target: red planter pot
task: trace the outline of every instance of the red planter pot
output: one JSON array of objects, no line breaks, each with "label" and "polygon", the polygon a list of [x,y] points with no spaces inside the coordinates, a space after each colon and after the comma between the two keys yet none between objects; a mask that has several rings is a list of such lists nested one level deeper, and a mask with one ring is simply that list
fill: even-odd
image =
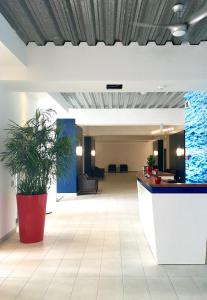
[{"label": "red planter pot", "polygon": [[152,174],[152,168],[149,166],[147,166],[146,169],[147,174],[150,175]]},{"label": "red planter pot", "polygon": [[154,182],[156,184],[160,184],[161,182],[161,177],[155,177]]},{"label": "red planter pot", "polygon": [[19,223],[19,229],[20,241],[23,243],[34,243],[39,242],[43,240],[44,233],[45,219],[46,208],[47,198],[47,194],[37,195],[20,195],[20,194],[16,196],[17,200],[18,219]]}]

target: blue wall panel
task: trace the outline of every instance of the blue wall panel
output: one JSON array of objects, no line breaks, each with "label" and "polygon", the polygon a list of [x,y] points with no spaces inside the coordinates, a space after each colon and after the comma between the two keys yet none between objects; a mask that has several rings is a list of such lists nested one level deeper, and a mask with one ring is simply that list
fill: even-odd
[{"label": "blue wall panel", "polygon": [[62,134],[63,136],[67,135],[71,138],[71,142],[72,152],[70,160],[70,164],[66,178],[62,179],[61,178],[57,178],[57,192],[60,193],[76,193],[77,191],[77,177],[76,156],[76,128],[75,119],[58,119],[56,124],[62,128]]},{"label": "blue wall panel", "polygon": [[188,92],[185,96],[185,136],[186,158],[186,183],[207,183],[207,94],[202,92]]}]

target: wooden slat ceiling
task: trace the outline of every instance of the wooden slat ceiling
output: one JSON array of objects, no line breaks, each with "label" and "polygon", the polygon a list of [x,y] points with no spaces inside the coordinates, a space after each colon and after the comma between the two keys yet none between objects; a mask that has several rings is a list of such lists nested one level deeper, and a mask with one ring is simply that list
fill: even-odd
[{"label": "wooden slat ceiling", "polygon": [[104,108],[104,109],[111,108],[121,108],[119,109],[126,108],[130,109],[139,108],[184,108],[184,94],[186,93],[181,92],[173,93],[161,92],[159,93],[148,93],[144,94],[138,93],[62,93],[62,95],[65,99],[68,104],[69,108],[95,108],[99,109]]},{"label": "wooden slat ceiling", "polygon": [[[0,11],[21,38],[25,43],[34,42],[38,45],[44,45],[48,42],[53,42],[57,45],[62,45],[66,42],[70,42],[74,45],[79,45],[80,42],[85,42],[89,45],[95,45],[99,42],[103,42],[107,45],[112,45],[117,42],[122,42],[125,46],[135,41],[140,45],[145,45],[149,42],[154,42],[159,45],[163,45],[170,40],[174,44],[181,44],[181,39],[173,37],[168,29],[158,28],[142,28],[134,24],[138,22],[161,24],[173,24],[182,22],[196,11],[202,7],[206,0],[106,0],[0,0]],[[190,44],[198,44],[202,41],[207,40],[207,17],[190,30],[188,40]],[[172,10],[172,6],[179,2],[186,2],[186,8],[183,15],[179,20]]]}]

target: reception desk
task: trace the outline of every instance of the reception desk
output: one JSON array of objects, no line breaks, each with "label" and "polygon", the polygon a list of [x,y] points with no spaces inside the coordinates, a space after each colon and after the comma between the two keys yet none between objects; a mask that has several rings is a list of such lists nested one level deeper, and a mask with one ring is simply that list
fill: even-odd
[{"label": "reception desk", "polygon": [[207,184],[186,184],[161,182],[161,184],[154,184],[153,177],[147,179],[141,171],[137,177],[138,196],[140,220],[147,240],[155,259],[158,264],[205,264],[206,260],[207,226]]}]

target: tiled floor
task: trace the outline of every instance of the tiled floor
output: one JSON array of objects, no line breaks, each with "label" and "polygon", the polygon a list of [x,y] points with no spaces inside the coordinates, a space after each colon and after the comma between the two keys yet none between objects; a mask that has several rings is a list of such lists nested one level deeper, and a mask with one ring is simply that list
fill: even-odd
[{"label": "tiled floor", "polygon": [[107,176],[104,182],[99,185],[101,190],[98,195],[80,196],[74,199],[66,199],[58,203],[57,212],[47,216],[45,239],[43,243],[27,245],[19,243],[17,234],[0,245],[0,300],[15,299],[47,299],[51,300],[56,299],[61,300],[68,299],[75,300],[79,299],[90,300],[96,299],[101,300],[133,300],[172,300],[176,299],[187,300],[196,300],[207,299],[207,266],[157,266],[149,249],[139,223],[135,174],[112,174]]}]

